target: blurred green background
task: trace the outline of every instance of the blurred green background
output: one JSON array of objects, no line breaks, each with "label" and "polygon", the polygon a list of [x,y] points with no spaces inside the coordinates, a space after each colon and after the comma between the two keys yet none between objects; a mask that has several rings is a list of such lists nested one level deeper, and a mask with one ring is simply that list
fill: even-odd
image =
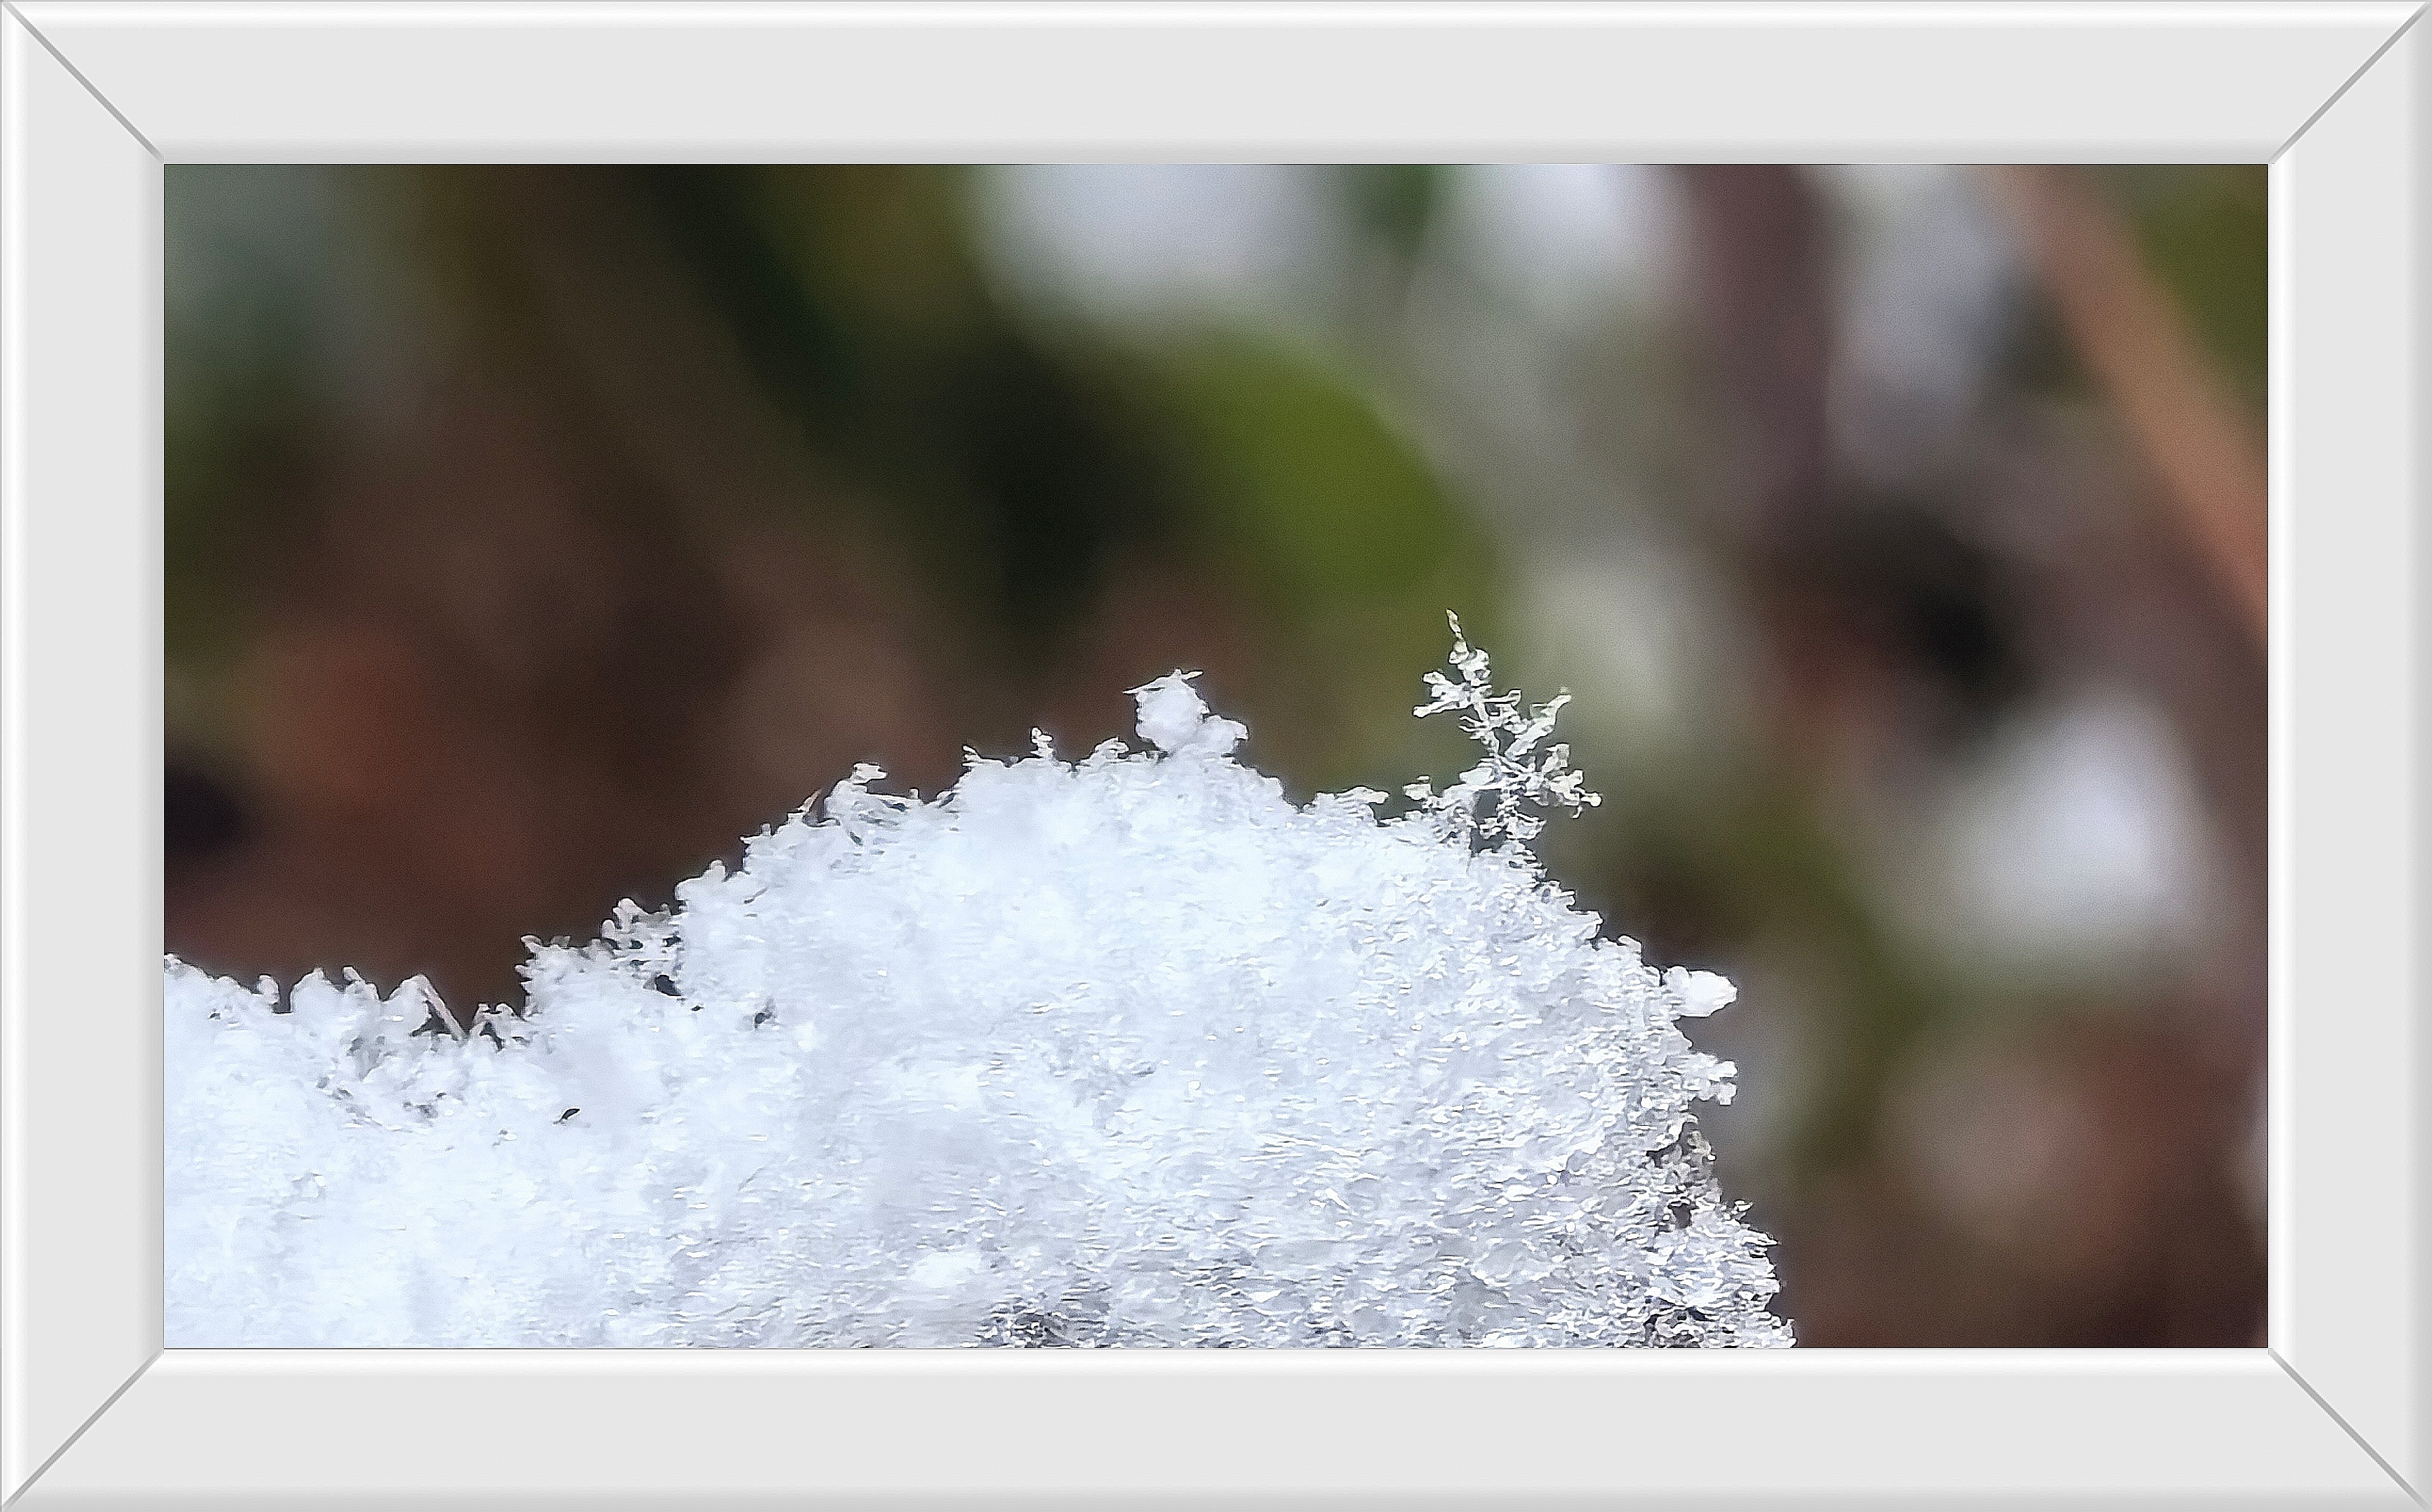
[{"label": "blurred green background", "polygon": [[1299,793],[1458,771],[1459,735],[1409,715],[1453,610],[1533,697],[1572,689],[1567,735],[1607,804],[1540,843],[1554,874],[1655,957],[1727,971],[1743,996],[1696,1037],[1740,1065],[1740,1099],[1707,1117],[1728,1185],[1780,1239],[1784,1307],[1808,1345],[2251,1345],[2261,1331],[2265,694],[2260,615],[2266,206],[2261,168],[1673,167],[1568,165],[929,168],[172,167],[167,170],[168,949],[240,977],[348,963],[387,983],[421,971],[456,1005],[512,998],[525,934],[589,936],[620,897],[649,903],[866,759],[924,793],[952,782],[965,748],[1017,753],[1039,725],[1069,753],[1130,731],[1129,687],[1179,665],[1252,731],[1245,755]]}]

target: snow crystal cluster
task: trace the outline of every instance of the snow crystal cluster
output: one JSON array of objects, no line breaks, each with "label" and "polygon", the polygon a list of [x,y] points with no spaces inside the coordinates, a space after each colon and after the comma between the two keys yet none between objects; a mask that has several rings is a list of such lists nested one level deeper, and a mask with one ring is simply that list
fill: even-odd
[{"label": "snow crystal cluster", "polygon": [[[1494,691],[1487,653],[1467,644],[1456,615],[1447,615],[1455,639],[1450,661],[1459,680],[1434,671],[1425,676],[1430,700],[1413,711],[1419,718],[1455,710],[1463,712],[1462,728],[1484,750],[1483,759],[1440,795],[1426,779],[1406,787],[1406,795],[1440,814],[1458,832],[1473,832],[1490,842],[1505,838],[1526,842],[1543,831],[1545,808],[1559,805],[1573,813],[1600,804],[1600,796],[1584,789],[1584,775],[1569,766],[1567,746],[1557,743],[1531,758],[1570,699],[1567,692],[1524,716],[1519,695]],[[1478,804],[1491,797],[1494,806],[1481,814]]]},{"label": "snow crystal cluster", "polygon": [[1731,1000],[1721,977],[1651,967],[1548,882],[1524,845],[1544,808],[1593,802],[1547,735],[1560,702],[1528,715],[1489,685],[1486,657],[1461,643],[1421,714],[1463,709],[1488,760],[1396,818],[1364,789],[1300,804],[1230,755],[1244,729],[1212,715],[1181,674],[1137,690],[1143,751],[1111,741],[1082,761],[979,759],[937,799],[884,796],[866,765],[810,810],[750,840],[738,870],[713,865],[660,914],[622,905],[596,944],[533,947],[522,1006],[483,1009],[463,1032],[418,978],[384,997],[355,976],[251,988],[167,962],[167,1342],[173,1346],[1668,1346],[1789,1344],[1765,1246],[1716,1186],[1692,1105],[1729,1095],[1731,1067],[1693,1050],[1675,1023]]}]

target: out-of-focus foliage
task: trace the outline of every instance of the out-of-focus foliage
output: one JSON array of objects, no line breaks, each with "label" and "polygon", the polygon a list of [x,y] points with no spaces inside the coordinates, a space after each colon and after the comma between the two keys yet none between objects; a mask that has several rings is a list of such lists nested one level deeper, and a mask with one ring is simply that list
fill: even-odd
[{"label": "out-of-focus foliage", "polygon": [[2123,203],[2132,215],[2149,265],[2179,299],[2202,341],[2260,413],[2268,356],[2268,203],[2266,170],[2260,165],[2223,165],[2167,168],[2133,167],[2114,171]]}]

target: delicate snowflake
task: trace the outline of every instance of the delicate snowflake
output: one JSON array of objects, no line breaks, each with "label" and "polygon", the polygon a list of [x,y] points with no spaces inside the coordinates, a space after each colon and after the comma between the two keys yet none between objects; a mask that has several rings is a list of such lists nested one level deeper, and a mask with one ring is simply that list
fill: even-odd
[{"label": "delicate snowflake", "polygon": [[1459,680],[1435,671],[1425,675],[1430,700],[1413,710],[1419,718],[1459,710],[1462,729],[1484,748],[1484,757],[1440,794],[1424,779],[1404,790],[1458,832],[1476,835],[1490,846],[1507,840],[1526,843],[1543,831],[1545,811],[1558,806],[1573,814],[1601,803],[1600,796],[1584,788],[1584,774],[1569,766],[1566,744],[1542,745],[1571,697],[1567,691],[1525,714],[1518,693],[1494,691],[1487,652],[1467,644],[1456,613],[1446,613],[1455,638],[1449,661]]}]

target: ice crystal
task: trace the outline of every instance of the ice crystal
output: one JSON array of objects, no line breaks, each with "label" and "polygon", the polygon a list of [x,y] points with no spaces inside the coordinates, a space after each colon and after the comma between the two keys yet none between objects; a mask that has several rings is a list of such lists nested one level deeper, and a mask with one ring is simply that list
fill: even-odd
[{"label": "ice crystal", "polygon": [[1428,805],[1383,819],[1374,792],[1321,796],[1304,807],[1231,754],[1243,727],[1212,716],[1183,674],[1136,689],[1145,751],[1110,742],[1081,761],[971,759],[958,784],[934,800],[882,795],[870,765],[678,891],[664,913],[623,904],[591,945],[532,945],[522,1006],[483,1009],[463,1032],[418,978],[384,997],[354,974],[249,987],[167,962],[167,1337],[172,1346],[1785,1345],[1765,1238],[1718,1190],[1692,1106],[1730,1096],[1731,1067],[1693,1050],[1675,1022],[1727,1004],[1732,988],[1713,973],[1654,969],[1549,882],[1525,846],[1540,809],[1592,801],[1547,734],[1562,701],[1524,715],[1464,641],[1423,713],[1459,708],[1489,756]]},{"label": "ice crystal", "polygon": [[1488,653],[1468,644],[1456,614],[1446,614],[1455,639],[1450,663],[1456,677],[1429,671],[1425,678],[1430,699],[1413,710],[1419,718],[1459,710],[1463,730],[1484,748],[1484,758],[1440,794],[1426,780],[1410,784],[1405,792],[1463,836],[1474,833],[1487,843],[1531,840],[1544,829],[1545,811],[1558,806],[1573,814],[1600,803],[1600,796],[1585,789],[1583,774],[1569,765],[1567,745],[1542,746],[1570,697],[1567,692],[1525,714],[1519,694],[1493,690]]}]

